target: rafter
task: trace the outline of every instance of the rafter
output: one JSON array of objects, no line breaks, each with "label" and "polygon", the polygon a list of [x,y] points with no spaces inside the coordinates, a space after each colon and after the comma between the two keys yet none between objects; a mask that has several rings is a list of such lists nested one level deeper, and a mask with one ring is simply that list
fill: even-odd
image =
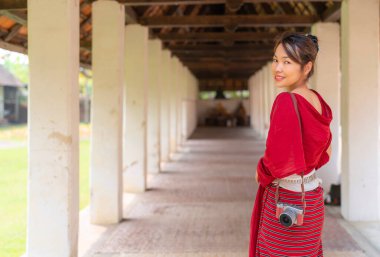
[{"label": "rafter", "polygon": [[167,47],[171,52],[176,53],[186,53],[191,54],[197,52],[209,52],[213,51],[218,52],[222,51],[227,52],[238,52],[245,53],[243,52],[264,51],[273,51],[273,47],[272,43],[267,45],[260,45],[234,46],[228,47],[213,45],[207,45],[185,46],[175,46]]},{"label": "rafter", "polygon": [[243,55],[212,55],[205,55],[191,56],[193,57],[174,54],[174,55],[178,57],[180,59],[184,61],[195,62],[200,62],[198,63],[211,61],[224,63],[225,62],[235,63],[236,62],[243,63],[247,63],[260,61],[268,61],[274,56],[269,54],[267,55],[254,54],[252,53],[249,58],[247,58]]},{"label": "rafter", "polygon": [[[229,0],[118,0],[118,2],[126,5],[135,6],[161,5],[175,5],[184,4],[188,5],[199,4],[222,4]],[[0,3],[0,10],[12,10],[23,9],[23,10],[27,9],[27,0],[2,0]],[[262,3],[279,2],[277,3],[289,2],[289,0],[243,0],[244,3]],[[342,2],[342,0],[309,0],[309,2]],[[96,0],[85,0],[86,3],[91,3]],[[304,0],[291,0],[297,2],[301,2]]]},{"label": "rafter", "polygon": [[0,1],[0,10],[23,10],[27,9],[27,0],[4,0]]},{"label": "rafter", "polygon": [[318,18],[314,16],[286,15],[264,15],[260,16],[254,15],[211,15],[205,16],[190,17],[186,16],[182,17],[169,16],[149,17],[141,17],[138,22],[149,27],[184,27],[188,26],[199,27],[220,27],[229,26],[229,24],[237,24],[241,27],[259,27],[277,26],[281,27],[286,26],[303,26],[301,27],[310,26],[318,20]]},{"label": "rafter", "polygon": [[4,10],[0,10],[0,16],[4,16],[24,26],[28,25],[27,24],[27,22],[26,18],[19,16],[21,15],[16,14],[12,11]]},{"label": "rafter", "polygon": [[[139,5],[168,5],[189,4],[222,4],[228,2],[233,2],[235,1],[227,0],[119,0],[119,2],[128,5],[138,6]],[[242,2],[247,3],[258,3],[279,2],[287,2],[290,0],[242,0]],[[340,2],[343,0],[308,0],[311,2],[326,2],[331,1],[336,2]],[[304,0],[293,0],[295,2],[302,1]],[[238,3],[234,3],[237,5],[238,5]],[[91,0],[89,1],[93,1],[95,0]],[[233,7],[233,3],[231,3]]]},{"label": "rafter", "polygon": [[204,57],[202,58],[209,57],[230,58],[234,57],[238,58],[239,57],[243,57],[250,56],[253,58],[257,58],[268,59],[272,57],[273,53],[272,52],[264,51],[259,52],[257,51],[248,52],[234,51],[222,51],[202,52],[194,52],[183,54],[185,53],[177,53],[173,50],[172,53],[180,57],[191,57],[195,58],[196,56],[197,58]]},{"label": "rafter", "polygon": [[163,33],[153,35],[153,37],[156,37],[164,41],[184,41],[182,40],[191,41],[223,41],[227,40],[238,41],[251,41],[272,40],[278,33],[260,32],[238,32],[234,33],[230,32],[220,32],[222,33],[214,32],[205,32],[203,33],[186,33],[182,34],[176,33],[171,33],[161,34]]},{"label": "rafter", "polygon": [[22,25],[20,24],[15,24],[11,29],[11,30],[7,36],[5,37],[4,41],[7,42],[8,42],[14,38],[18,33],[20,29],[21,27],[22,29]]},{"label": "rafter", "polygon": [[339,20],[341,16],[341,4],[339,3],[333,3],[333,5],[324,12],[321,16],[323,21],[328,22],[335,22]]},{"label": "rafter", "polygon": [[133,8],[129,6],[125,6],[125,23],[128,24],[136,24],[137,22],[137,15],[133,9]]},{"label": "rafter", "polygon": [[239,77],[222,79],[219,77],[212,77],[200,79],[198,83],[200,91],[213,91],[217,89],[219,87],[223,87],[224,90],[246,90],[248,87],[248,77],[244,77]]}]

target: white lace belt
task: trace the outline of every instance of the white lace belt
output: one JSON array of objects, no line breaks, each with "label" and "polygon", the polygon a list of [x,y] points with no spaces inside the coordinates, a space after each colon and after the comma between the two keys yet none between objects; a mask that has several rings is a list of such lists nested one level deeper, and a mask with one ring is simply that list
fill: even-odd
[{"label": "white lace belt", "polygon": [[[302,180],[300,175],[294,175],[296,174],[280,179],[274,179],[273,184],[277,185],[277,183],[280,183],[280,187],[293,191],[300,192],[302,192],[301,186]],[[321,179],[317,176],[315,168],[313,171],[308,174],[304,176],[304,189],[305,191],[309,191],[313,190],[319,186],[322,185],[322,179]]]}]

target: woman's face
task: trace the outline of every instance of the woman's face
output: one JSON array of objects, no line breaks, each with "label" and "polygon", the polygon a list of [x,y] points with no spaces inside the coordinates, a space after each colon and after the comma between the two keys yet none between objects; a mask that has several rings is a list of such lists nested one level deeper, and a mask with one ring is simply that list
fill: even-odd
[{"label": "woman's face", "polygon": [[309,68],[310,64],[305,66],[303,71],[301,68],[301,64],[297,63],[290,59],[283,48],[282,44],[279,44],[275,52],[272,63],[272,72],[276,87],[283,88],[287,88],[291,90],[302,84],[306,82],[306,77],[308,73],[307,71]]}]

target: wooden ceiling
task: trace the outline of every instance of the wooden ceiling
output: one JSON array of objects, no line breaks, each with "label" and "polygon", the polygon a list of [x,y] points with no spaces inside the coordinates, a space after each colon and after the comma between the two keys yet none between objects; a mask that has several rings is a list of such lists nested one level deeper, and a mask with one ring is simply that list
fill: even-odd
[{"label": "wooden ceiling", "polygon": [[[200,81],[200,90],[213,90],[220,85],[224,85],[225,89],[242,89],[246,88],[248,78],[272,58],[273,39],[278,33],[288,30],[309,33],[312,24],[318,21],[340,21],[340,12],[341,0],[311,0],[307,1],[265,0],[133,0],[118,0],[118,2],[124,4],[126,8],[126,24],[139,24],[149,27],[149,35],[151,39],[157,38],[163,40],[163,47],[179,58]],[[27,0],[0,0],[0,47],[10,50],[27,53]],[[81,66],[91,68],[91,43],[92,37],[91,4],[95,0],[80,0],[80,54]]]}]

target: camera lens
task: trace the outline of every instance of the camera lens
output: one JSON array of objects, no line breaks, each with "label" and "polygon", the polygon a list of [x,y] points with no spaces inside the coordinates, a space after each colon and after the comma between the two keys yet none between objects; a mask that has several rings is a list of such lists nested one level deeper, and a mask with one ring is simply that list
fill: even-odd
[{"label": "camera lens", "polygon": [[280,216],[279,219],[281,224],[287,227],[291,227],[295,222],[296,218],[296,213],[290,209],[286,209]]}]

